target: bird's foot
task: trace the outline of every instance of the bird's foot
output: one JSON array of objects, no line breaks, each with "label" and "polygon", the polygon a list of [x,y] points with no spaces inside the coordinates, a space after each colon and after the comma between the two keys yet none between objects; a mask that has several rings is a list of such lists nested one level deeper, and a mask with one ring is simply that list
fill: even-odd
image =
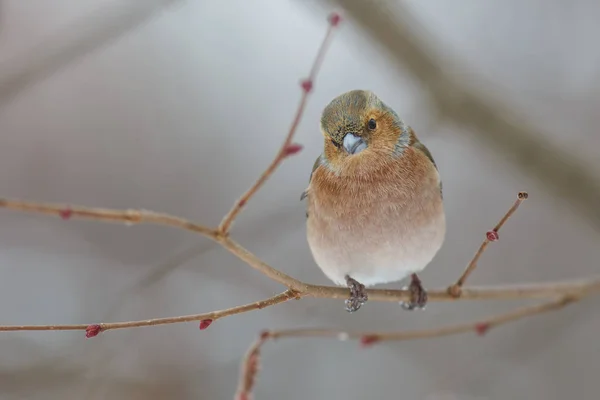
[{"label": "bird's foot", "polygon": [[427,302],[428,297],[426,292],[422,285],[420,280],[416,274],[411,274],[411,282],[409,286],[402,289],[406,290],[410,290],[411,298],[409,302],[400,302],[401,307],[406,310],[410,310],[411,311],[417,309],[421,310],[425,309]]},{"label": "bird's foot", "polygon": [[352,278],[348,276],[345,277],[347,285],[350,290],[350,296],[345,302],[347,312],[354,312],[360,309],[362,305],[366,303],[369,298],[365,292],[365,286]]}]

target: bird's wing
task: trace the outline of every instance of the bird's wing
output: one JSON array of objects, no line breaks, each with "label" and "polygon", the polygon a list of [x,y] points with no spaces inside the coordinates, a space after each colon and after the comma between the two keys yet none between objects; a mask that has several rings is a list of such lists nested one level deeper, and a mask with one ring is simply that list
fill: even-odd
[{"label": "bird's wing", "polygon": [[[428,159],[432,162],[433,166],[439,171],[437,166],[430,152],[426,146],[422,143],[420,141],[416,141],[412,146],[426,155]],[[439,186],[440,194],[443,199],[443,187],[441,179],[440,180]]]},{"label": "bird's wing", "polygon": [[[321,159],[322,155],[319,155],[316,160],[313,166],[309,179],[309,184],[310,184],[314,172],[321,164]],[[307,188],[306,190],[302,192],[300,199],[300,200],[304,200],[307,197],[309,189]]]},{"label": "bird's wing", "polygon": [[416,141],[413,145],[413,147],[419,150],[424,153],[433,164],[436,169],[437,169],[437,166],[430,152],[426,146],[422,143],[420,141]]}]

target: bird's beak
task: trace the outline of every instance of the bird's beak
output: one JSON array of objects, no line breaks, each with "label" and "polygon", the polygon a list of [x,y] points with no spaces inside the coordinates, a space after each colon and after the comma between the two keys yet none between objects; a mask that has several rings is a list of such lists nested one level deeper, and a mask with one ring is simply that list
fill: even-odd
[{"label": "bird's beak", "polygon": [[347,133],[344,137],[343,142],[343,146],[347,153],[351,155],[357,154],[367,148],[367,144],[362,138],[355,135],[351,133]]}]

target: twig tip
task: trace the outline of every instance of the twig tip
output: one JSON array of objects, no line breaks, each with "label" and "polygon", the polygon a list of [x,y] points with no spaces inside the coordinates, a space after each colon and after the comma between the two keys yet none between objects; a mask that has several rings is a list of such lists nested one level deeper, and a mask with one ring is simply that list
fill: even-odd
[{"label": "twig tip", "polygon": [[529,199],[528,198],[528,193],[524,191],[518,193],[518,199],[523,200]]},{"label": "twig tip", "polygon": [[329,24],[333,27],[337,27],[341,21],[341,17],[338,13],[334,12],[333,12],[328,16],[328,20]]}]

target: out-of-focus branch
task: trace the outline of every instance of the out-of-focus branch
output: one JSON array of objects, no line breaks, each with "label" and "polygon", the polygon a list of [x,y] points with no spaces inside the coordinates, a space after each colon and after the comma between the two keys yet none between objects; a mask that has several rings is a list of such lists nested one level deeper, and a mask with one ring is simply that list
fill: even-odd
[{"label": "out-of-focus branch", "polygon": [[248,350],[241,364],[240,371],[240,375],[237,392],[233,400],[250,400],[252,397],[252,393],[256,382],[256,378],[260,369],[260,352],[263,344],[269,339],[267,335],[263,334],[260,338],[253,343]]},{"label": "out-of-focus branch", "polygon": [[322,0],[327,3],[341,6],[349,17],[362,27],[367,34],[386,48],[396,62],[407,70],[432,92],[433,101],[441,117],[469,128],[464,132],[477,134],[474,139],[479,140],[512,158],[523,171],[538,179],[552,193],[569,201],[576,210],[600,231],[600,181],[585,166],[545,140],[542,132],[520,117],[518,112],[483,95],[468,89],[458,81],[444,74],[442,61],[434,55],[435,47],[423,28],[418,28],[417,20],[399,1],[385,0]]},{"label": "out-of-focus branch", "polygon": [[431,338],[451,335],[468,332],[475,332],[479,334],[483,334],[493,327],[537,314],[543,313],[559,309],[567,305],[580,299],[580,297],[567,295],[555,300],[532,306],[520,308],[510,312],[478,321],[443,327],[422,330],[391,332],[387,333],[377,332],[349,332],[327,329],[298,329],[275,331],[267,331],[261,336],[275,339],[297,337],[331,337],[342,340],[353,339],[360,339],[363,344],[371,344],[382,341],[396,341]]},{"label": "out-of-focus branch", "polygon": [[4,62],[0,67],[0,108],[28,87],[76,60],[105,45],[145,22],[167,7],[181,2],[181,0],[141,0],[114,1],[111,5],[102,7],[75,23],[64,28],[47,38],[35,48],[27,51],[26,53]]},{"label": "out-of-focus branch", "polygon": [[543,313],[560,309],[580,299],[580,297],[567,295],[555,300],[532,306],[520,308],[516,310],[479,321],[423,330],[404,331],[384,333],[380,332],[349,332],[332,329],[298,329],[263,331],[260,336],[250,347],[246,356],[241,363],[240,378],[236,400],[250,400],[259,370],[261,348],[267,341],[286,338],[331,338],[343,341],[352,339],[359,340],[362,346],[369,346],[382,341],[397,341],[433,338],[471,332],[484,336],[491,328],[521,319]]}]

